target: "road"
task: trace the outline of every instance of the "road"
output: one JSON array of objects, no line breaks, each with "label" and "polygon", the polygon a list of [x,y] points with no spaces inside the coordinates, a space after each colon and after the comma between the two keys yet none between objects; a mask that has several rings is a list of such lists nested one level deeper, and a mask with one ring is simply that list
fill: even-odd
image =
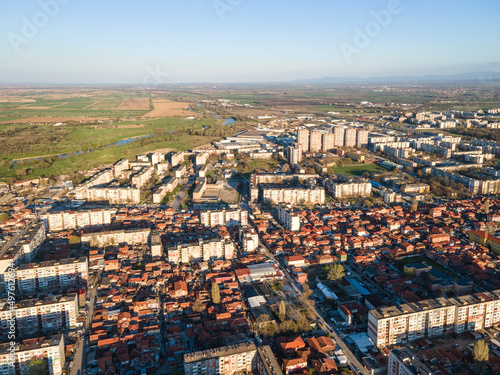
[{"label": "road", "polygon": [[187,195],[186,188],[185,188],[177,195],[172,204],[172,208],[173,208],[176,210],[178,210],[180,206],[182,201],[185,197]]},{"label": "road", "polygon": [[[322,325],[323,330],[330,334],[331,336],[342,350],[348,359],[351,366],[354,366],[353,370],[364,375],[370,375],[369,371],[368,371],[351,351],[341,338],[331,326],[329,322],[321,315],[316,306],[312,306],[309,302],[306,302],[308,308],[315,313],[317,319]],[[288,272],[279,262],[272,253],[270,253],[265,245],[259,240],[259,244],[264,250],[264,254],[273,259],[278,266],[288,282],[296,293],[297,299],[302,295],[302,291],[296,286],[294,281]],[[290,306],[288,301],[286,301],[288,306]]]},{"label": "road", "polygon": [[95,299],[97,292],[97,287],[98,283],[94,282],[94,288],[89,292],[90,303],[86,303],[89,308],[88,313],[82,329],[83,333],[79,340],[78,339],[76,350],[73,361],[73,365],[70,372],[70,375],[79,375],[83,373],[82,366],[86,353],[84,353],[85,346],[87,335],[90,331],[89,327],[91,326],[92,319],[94,307]]}]

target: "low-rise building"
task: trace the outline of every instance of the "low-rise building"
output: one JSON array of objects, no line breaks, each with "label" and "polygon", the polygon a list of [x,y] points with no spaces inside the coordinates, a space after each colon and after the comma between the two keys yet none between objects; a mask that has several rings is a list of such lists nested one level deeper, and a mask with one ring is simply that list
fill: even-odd
[{"label": "low-rise building", "polygon": [[433,375],[433,372],[428,369],[408,348],[402,348],[400,349],[395,349],[390,351],[389,354],[388,375]]}]

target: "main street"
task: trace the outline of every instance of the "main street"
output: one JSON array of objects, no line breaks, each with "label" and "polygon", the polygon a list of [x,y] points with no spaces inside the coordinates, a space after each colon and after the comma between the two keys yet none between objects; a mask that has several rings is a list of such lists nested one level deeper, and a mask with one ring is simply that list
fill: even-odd
[{"label": "main street", "polygon": [[90,292],[88,296],[91,302],[87,302],[88,309],[86,319],[83,326],[82,330],[82,334],[79,338],[77,342],[76,350],[73,361],[73,365],[70,372],[70,375],[82,375],[82,367],[86,354],[84,351],[87,339],[87,335],[90,331],[89,327],[90,328],[92,320],[95,300],[98,288],[98,281],[99,275],[92,280],[92,283],[89,280],[89,287],[92,285],[93,287]]},{"label": "main street", "polygon": [[[369,375],[369,372],[351,351],[341,338],[331,326],[329,322],[322,315],[316,306],[312,306],[309,301],[305,301],[309,309],[315,314],[317,319],[322,325],[323,330],[330,334],[331,336],[342,350],[348,359],[350,364],[356,372],[365,375]],[[280,263],[273,254],[269,252],[266,246],[259,240],[259,246],[264,250],[264,254],[272,259],[275,263],[295,292],[297,299],[302,295],[302,292],[299,288],[295,286],[295,282],[289,273]],[[289,298],[285,293],[285,298]],[[286,304],[291,304],[288,300]]]}]

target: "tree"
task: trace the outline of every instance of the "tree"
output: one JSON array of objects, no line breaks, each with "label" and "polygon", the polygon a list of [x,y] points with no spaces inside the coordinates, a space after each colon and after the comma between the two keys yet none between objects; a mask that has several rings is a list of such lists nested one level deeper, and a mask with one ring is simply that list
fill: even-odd
[{"label": "tree", "polygon": [[417,212],[418,210],[418,203],[417,199],[413,198],[412,201],[411,212]]},{"label": "tree", "polygon": [[284,173],[288,173],[290,170],[290,166],[288,164],[284,164],[282,168],[282,172]]},{"label": "tree", "polygon": [[8,219],[9,217],[10,216],[6,213],[1,213],[0,216],[0,223],[2,223]]},{"label": "tree", "polygon": [[48,371],[46,363],[43,359],[37,358],[35,358],[28,362],[27,367],[27,374],[30,375],[44,375],[48,373]]},{"label": "tree", "polygon": [[486,215],[489,214],[490,208],[490,201],[491,200],[487,199],[486,200],[484,203],[484,212]]},{"label": "tree", "polygon": [[473,351],[473,356],[475,363],[475,370],[476,374],[480,375],[484,371],[489,360],[489,350],[488,346],[484,340],[479,340],[474,344]]},{"label": "tree", "polygon": [[278,316],[281,322],[283,322],[286,318],[286,304],[284,300],[281,300],[279,304],[279,311]]},{"label": "tree", "polygon": [[291,335],[292,334],[297,334],[299,331],[297,324],[292,320],[291,319],[287,319],[280,324],[279,330],[281,334]]},{"label": "tree", "polygon": [[345,271],[342,265],[338,263],[334,263],[330,268],[327,276],[329,280],[336,282],[342,279],[345,275]]},{"label": "tree", "polygon": [[307,332],[311,330],[311,328],[309,322],[306,317],[302,316],[297,319],[296,323],[298,330],[299,333]]},{"label": "tree", "polygon": [[215,304],[220,304],[221,298],[220,294],[220,290],[219,285],[215,282],[213,282],[212,285],[211,290],[212,302]]},{"label": "tree", "polygon": [[257,318],[256,323],[257,327],[257,331],[261,334],[265,336],[274,336],[278,331],[278,327],[275,321],[271,321],[269,315],[265,314],[262,314]]},{"label": "tree", "polygon": [[200,301],[202,300],[196,299],[194,303],[193,302],[192,310],[197,313],[203,312],[205,309],[205,305]]}]

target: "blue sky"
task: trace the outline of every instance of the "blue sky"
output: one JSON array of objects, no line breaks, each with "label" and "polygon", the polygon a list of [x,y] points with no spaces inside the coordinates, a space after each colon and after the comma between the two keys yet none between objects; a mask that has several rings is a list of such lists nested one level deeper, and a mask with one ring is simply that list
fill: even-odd
[{"label": "blue sky", "polygon": [[[459,0],[385,0],[299,0],[278,1],[274,0],[148,0],[144,1],[118,0],[33,0],[14,1],[0,0],[0,82],[55,83],[137,83],[281,81],[328,76],[355,77],[402,75],[447,74],[498,68],[500,59],[498,19],[500,4],[499,0],[485,0],[478,2]],[[44,4],[57,3],[59,9]],[[384,14],[381,19],[373,14]]]}]

